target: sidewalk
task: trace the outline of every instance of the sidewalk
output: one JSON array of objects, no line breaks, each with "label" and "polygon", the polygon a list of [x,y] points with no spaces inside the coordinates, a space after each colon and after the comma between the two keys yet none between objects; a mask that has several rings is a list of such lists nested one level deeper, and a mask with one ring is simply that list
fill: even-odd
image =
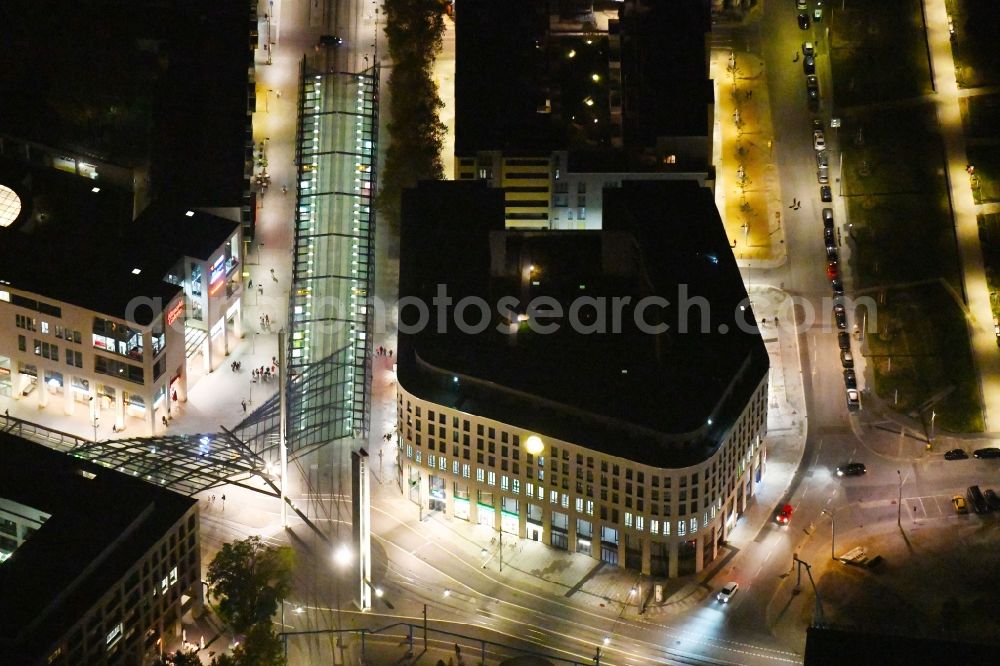
[{"label": "sidewalk", "polygon": [[721,214],[739,266],[745,268],[775,268],[782,265],[787,258],[782,227],[780,181],[772,158],[773,132],[763,59],[755,55],[715,48],[711,53],[711,74],[715,83],[716,115],[714,130],[714,149],[713,162],[717,165],[715,194],[716,202]]}]

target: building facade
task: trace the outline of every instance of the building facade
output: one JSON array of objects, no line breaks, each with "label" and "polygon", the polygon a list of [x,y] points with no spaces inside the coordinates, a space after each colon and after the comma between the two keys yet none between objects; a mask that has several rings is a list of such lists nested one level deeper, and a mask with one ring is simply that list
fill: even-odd
[{"label": "building facade", "polygon": [[[452,409],[412,395],[401,384],[397,405],[399,466],[408,497],[426,509],[571,552],[583,553],[610,564],[640,570],[643,574],[672,577],[698,572],[716,557],[719,543],[725,541],[737,518],[745,509],[766,466],[767,380],[763,380],[712,456],[698,464],[678,470],[644,465],[507,424]],[[532,436],[541,440],[542,453],[529,454],[527,443]]]},{"label": "building facade", "polygon": [[182,617],[199,610],[202,600],[198,502],[127,474],[0,432],[5,464],[0,472],[0,553],[0,663],[24,665],[130,665],[147,663],[162,653],[166,638],[180,634]]}]

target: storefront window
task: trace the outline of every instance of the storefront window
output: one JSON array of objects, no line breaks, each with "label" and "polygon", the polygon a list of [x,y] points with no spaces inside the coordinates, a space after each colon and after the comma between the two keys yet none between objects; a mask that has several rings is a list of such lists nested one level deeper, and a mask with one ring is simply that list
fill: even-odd
[{"label": "storefront window", "polygon": [[201,265],[193,263],[191,265],[191,279],[190,292],[192,296],[202,296],[202,285],[203,275]]},{"label": "storefront window", "polygon": [[143,361],[142,333],[123,324],[94,317],[92,338],[94,347],[109,352],[125,356],[137,361]]}]

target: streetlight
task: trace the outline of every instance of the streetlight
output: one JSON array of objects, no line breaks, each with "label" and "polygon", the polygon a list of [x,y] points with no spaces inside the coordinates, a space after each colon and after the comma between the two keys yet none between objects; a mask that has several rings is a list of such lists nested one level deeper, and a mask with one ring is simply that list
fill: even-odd
[{"label": "streetlight", "polygon": [[344,567],[350,564],[352,558],[350,550],[345,544],[341,544],[333,554],[334,560],[338,566]]},{"label": "streetlight", "polygon": [[836,559],[835,556],[835,515],[833,512],[823,509],[821,513],[829,515],[831,518],[831,559]]},{"label": "streetlight", "polygon": [[899,480],[898,491],[897,514],[897,525],[901,530],[901,501],[902,487],[903,481],[901,475],[901,471],[897,469],[897,473]]}]

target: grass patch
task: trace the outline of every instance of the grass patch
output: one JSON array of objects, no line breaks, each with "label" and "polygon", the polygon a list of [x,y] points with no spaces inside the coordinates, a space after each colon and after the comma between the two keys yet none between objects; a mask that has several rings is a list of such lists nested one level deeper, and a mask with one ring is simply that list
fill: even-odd
[{"label": "grass patch", "polygon": [[885,112],[845,115],[840,141],[844,154],[844,189],[851,227],[852,263],[859,291],[875,297],[878,303],[876,331],[868,333],[866,350],[873,371],[875,392],[889,405],[903,414],[935,410],[939,428],[959,432],[982,431],[983,425],[978,375],[975,369],[961,297],[961,273],[944,172],[943,152],[932,107],[928,106]]},{"label": "grass patch", "polygon": [[987,282],[991,297],[991,307],[994,317],[1000,316],[1000,300],[997,296],[1000,291],[1000,213],[978,214],[977,219],[986,275]]},{"label": "grass patch", "polygon": [[1000,94],[992,93],[988,94],[959,98],[966,138],[992,138],[997,136],[1000,125]]},{"label": "grass patch", "polygon": [[975,165],[975,173],[971,180],[974,198],[977,204],[1000,201],[1000,145],[969,145],[967,149],[967,158],[970,164]]},{"label": "grass patch", "polygon": [[1000,52],[997,48],[997,39],[998,25],[996,0],[946,0],[946,6],[953,19],[955,37],[952,41],[952,49],[956,65],[956,73],[959,86],[968,88],[1000,84]]},{"label": "grass patch", "polygon": [[964,310],[955,293],[943,280],[902,288],[890,288],[883,291],[884,301],[878,308],[878,331],[869,334],[866,340],[868,361],[873,371],[877,393],[897,411],[916,417],[922,409],[926,419],[930,409],[937,413],[936,424],[940,429],[955,432],[981,432],[984,428],[977,375],[969,346]]},{"label": "grass patch", "polygon": [[834,7],[831,13],[831,56],[834,75],[834,92],[837,103],[841,108],[912,97],[930,93],[932,88],[925,33],[920,0],[898,0],[894,2],[872,2],[868,0],[853,0],[846,3],[846,8]]}]

